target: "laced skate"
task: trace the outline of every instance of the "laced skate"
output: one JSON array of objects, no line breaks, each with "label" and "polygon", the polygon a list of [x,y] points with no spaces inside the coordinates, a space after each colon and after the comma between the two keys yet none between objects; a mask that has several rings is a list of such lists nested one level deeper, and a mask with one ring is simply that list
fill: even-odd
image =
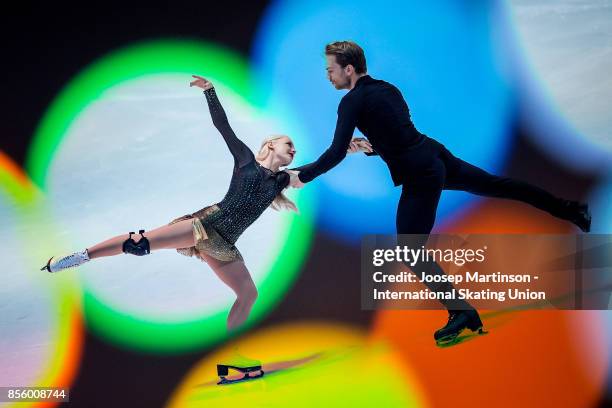
[{"label": "laced skate", "polygon": [[88,254],[87,249],[83,250],[84,251],[74,253],[64,257],[58,259],[50,258],[47,264],[41,268],[41,271],[46,270],[49,272],[57,272],[61,270],[82,265],[90,260]]},{"label": "laced skate", "polygon": [[566,206],[567,210],[572,214],[569,220],[577,226],[584,232],[590,232],[591,226],[591,216],[590,212],[588,208],[588,204],[584,203],[580,203],[575,201],[567,201]]},{"label": "laced skate", "polygon": [[[223,385],[246,381],[253,379],[259,378],[264,376],[264,372],[262,369],[261,365],[245,367],[217,364],[217,371],[220,381],[216,384]],[[235,370],[243,374],[243,377],[233,378],[228,378],[229,374],[229,369]]]},{"label": "laced skate", "polygon": [[[235,349],[232,358],[224,364],[217,364],[217,373],[220,378],[218,385],[232,384],[262,377],[265,373],[262,369],[261,361],[249,358],[242,355]],[[228,378],[230,369],[231,369],[243,374],[241,377],[236,377]]]},{"label": "laced skate", "polygon": [[470,309],[468,310],[450,310],[447,324],[442,328],[438,330],[434,333],[434,338],[439,346],[447,345],[453,343],[461,333],[461,332],[467,328],[480,335],[488,333],[483,330],[483,324],[476,310],[474,309]]}]

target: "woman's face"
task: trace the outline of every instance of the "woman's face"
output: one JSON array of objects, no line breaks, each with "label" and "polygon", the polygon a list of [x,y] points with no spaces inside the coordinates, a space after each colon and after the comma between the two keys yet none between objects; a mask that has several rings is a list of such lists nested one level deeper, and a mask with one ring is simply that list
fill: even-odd
[{"label": "woman's face", "polygon": [[287,166],[292,162],[295,155],[297,153],[294,147],[292,140],[288,136],[283,136],[283,137],[273,140],[273,150],[274,154],[278,157],[281,162],[283,166]]}]

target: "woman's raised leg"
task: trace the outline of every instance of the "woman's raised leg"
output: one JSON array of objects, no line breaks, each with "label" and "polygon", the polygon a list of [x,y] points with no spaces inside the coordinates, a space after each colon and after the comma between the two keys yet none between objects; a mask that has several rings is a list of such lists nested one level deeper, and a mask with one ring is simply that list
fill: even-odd
[{"label": "woman's raised leg", "polygon": [[[139,245],[140,241],[144,238],[136,234],[132,242],[128,242],[132,249],[128,252],[137,255],[143,255],[151,251],[161,249],[172,249],[189,247],[194,246],[194,241],[192,225],[193,220],[188,219],[169,225],[165,225],[147,232],[143,236],[148,240],[148,246],[146,241]],[[82,251],[73,253],[63,257],[57,257],[50,258],[46,265],[40,270],[46,270],[50,272],[56,272],[65,269],[77,266],[96,258],[112,256],[123,253],[123,245],[129,239],[131,234],[124,234],[110,238]]]},{"label": "woman's raised leg", "polygon": [[[162,226],[144,233],[144,236],[149,240],[150,250],[184,248],[194,246],[194,240],[192,226],[193,219],[188,219],[169,225]],[[122,234],[99,243],[87,249],[90,259],[117,255],[123,253],[123,243],[129,238],[129,234]],[[134,240],[137,244],[142,238],[138,235],[134,235]]]}]

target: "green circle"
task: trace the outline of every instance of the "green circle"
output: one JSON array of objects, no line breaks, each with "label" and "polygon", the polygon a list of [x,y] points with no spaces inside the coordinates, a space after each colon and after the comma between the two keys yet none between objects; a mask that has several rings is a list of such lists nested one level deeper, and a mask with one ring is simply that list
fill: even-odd
[{"label": "green circle", "polygon": [[[208,77],[239,94],[253,106],[264,108],[255,96],[249,77],[249,67],[243,58],[227,49],[199,41],[177,40],[161,40],[128,46],[101,58],[79,73],[57,96],[41,120],[26,159],[26,168],[35,183],[45,190],[47,172],[56,151],[75,120],[88,106],[102,96],[105,91],[126,81],[154,74],[191,74],[204,71]],[[179,322],[162,322],[148,320],[115,310],[85,289],[83,295],[83,305],[86,322],[93,331],[112,342],[143,351],[169,353],[183,352],[219,342],[226,337],[225,326],[227,311],[222,310],[210,316]],[[301,215],[290,217],[282,234],[286,239],[277,257],[268,268],[269,272],[259,286],[260,292],[266,294],[258,299],[244,330],[263,318],[281,299],[295,280],[309,248],[312,237],[316,193],[311,191],[301,191],[296,201]]]}]

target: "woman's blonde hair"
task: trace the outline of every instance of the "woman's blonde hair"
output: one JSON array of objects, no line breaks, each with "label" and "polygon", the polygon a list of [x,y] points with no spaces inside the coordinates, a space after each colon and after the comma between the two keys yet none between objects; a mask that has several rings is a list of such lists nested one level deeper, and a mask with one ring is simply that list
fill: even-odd
[{"label": "woman's blonde hair", "polygon": [[[273,201],[270,206],[273,210],[279,211],[283,209],[295,211],[297,214],[298,210],[294,202],[284,195],[283,190],[277,195]],[[256,155],[256,160],[264,160],[270,153],[269,142],[283,138],[284,137],[289,137],[285,135],[272,135],[263,140],[260,149]]]}]

